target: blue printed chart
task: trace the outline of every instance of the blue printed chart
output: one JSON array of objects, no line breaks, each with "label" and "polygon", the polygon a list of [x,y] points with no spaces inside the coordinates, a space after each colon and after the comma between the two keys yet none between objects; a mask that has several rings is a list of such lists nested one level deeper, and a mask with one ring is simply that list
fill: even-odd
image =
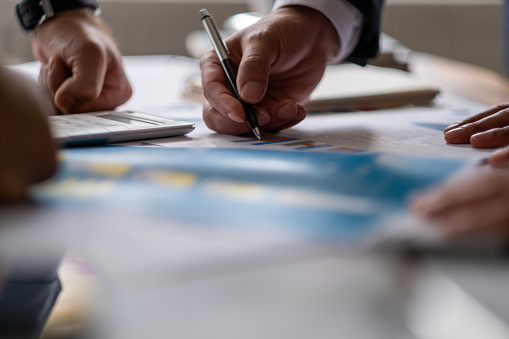
[{"label": "blue printed chart", "polygon": [[336,243],[361,240],[374,230],[381,219],[404,212],[410,194],[440,182],[465,164],[462,160],[442,159],[371,153],[299,152],[247,149],[194,149],[131,147],[103,147],[61,151],[61,172],[51,181],[33,189],[34,199],[44,205],[81,212],[111,213],[116,212],[150,218],[178,220],[203,227],[226,227],[243,232],[264,232]]}]

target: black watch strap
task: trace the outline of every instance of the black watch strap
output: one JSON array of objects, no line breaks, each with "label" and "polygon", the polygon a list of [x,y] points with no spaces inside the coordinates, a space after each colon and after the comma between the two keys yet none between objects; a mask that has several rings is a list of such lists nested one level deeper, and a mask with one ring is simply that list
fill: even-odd
[{"label": "black watch strap", "polygon": [[47,19],[60,12],[82,8],[90,8],[95,10],[99,8],[99,4],[98,0],[24,0],[16,6],[16,12],[20,25],[25,32],[29,32],[35,29],[38,24]]}]

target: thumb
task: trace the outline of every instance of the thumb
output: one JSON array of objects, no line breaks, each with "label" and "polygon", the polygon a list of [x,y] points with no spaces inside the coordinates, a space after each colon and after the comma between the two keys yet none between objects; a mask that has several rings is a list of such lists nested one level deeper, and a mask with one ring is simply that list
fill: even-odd
[{"label": "thumb", "polygon": [[242,99],[249,103],[254,104],[260,102],[263,98],[267,89],[269,79],[272,56],[276,48],[269,49],[265,42],[261,41],[251,41],[244,49],[238,72],[237,83]]}]

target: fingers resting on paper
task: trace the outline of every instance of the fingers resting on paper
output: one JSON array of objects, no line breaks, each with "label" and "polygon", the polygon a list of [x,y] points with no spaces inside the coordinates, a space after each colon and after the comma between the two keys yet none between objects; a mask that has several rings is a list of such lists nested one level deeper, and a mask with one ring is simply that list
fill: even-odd
[{"label": "fingers resting on paper", "polygon": [[446,142],[453,144],[463,144],[470,143],[473,147],[482,148],[489,148],[506,147],[492,153],[488,159],[489,166],[474,167],[455,176],[440,187],[417,196],[411,203],[412,209],[417,215],[434,221],[439,224],[446,235],[454,237],[459,235],[494,234],[509,239],[509,114],[509,103],[502,103],[464,120],[448,127],[444,130]]},{"label": "fingers resting on paper", "polygon": [[439,187],[416,195],[411,202],[411,208],[414,213],[422,218],[430,220],[437,224],[446,237],[455,238],[461,236],[470,236],[478,234],[488,234],[509,237],[509,170],[486,166],[480,167],[472,167],[461,171]]},{"label": "fingers resting on paper", "polygon": [[509,103],[505,103],[494,106],[487,110],[448,127],[444,130],[446,142],[453,144],[465,144],[469,143],[478,148],[493,148],[505,146],[509,144]]}]

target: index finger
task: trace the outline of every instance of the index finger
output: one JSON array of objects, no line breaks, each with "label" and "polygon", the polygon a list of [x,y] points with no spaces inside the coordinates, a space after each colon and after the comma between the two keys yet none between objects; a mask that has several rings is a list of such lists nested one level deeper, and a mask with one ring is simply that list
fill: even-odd
[{"label": "index finger", "polygon": [[224,71],[217,56],[213,50],[209,50],[200,60],[200,66],[202,74],[202,84],[204,95],[207,100],[214,109],[222,115],[237,122],[243,122],[245,117],[242,105],[238,99],[234,95],[231,91]]},{"label": "index finger", "polygon": [[488,167],[472,167],[461,171],[452,177],[439,187],[415,196],[412,202],[413,210],[420,215],[429,216],[435,216],[462,205],[470,204],[485,200],[498,195],[504,188],[499,184],[503,180],[507,180],[508,175],[505,171]]},{"label": "index finger", "polygon": [[455,123],[451,125],[444,129],[444,133],[446,133],[451,130],[483,119],[498,112],[506,109],[509,108],[509,103],[503,103],[498,105],[490,107],[489,109],[480,113],[474,115],[457,123]]},{"label": "index finger", "polygon": [[[507,131],[503,131],[503,128],[509,126],[509,108],[497,111],[487,111],[480,114],[477,116],[484,116],[484,117],[462,125],[445,132],[445,138],[448,143],[458,144],[459,143],[467,143],[469,142],[476,147],[488,148],[501,146],[507,143],[505,135]],[[479,137],[481,133],[483,134],[490,133],[483,138]],[[478,136],[476,140],[471,139],[476,135]],[[496,129],[501,129],[501,131],[496,131]]]}]

